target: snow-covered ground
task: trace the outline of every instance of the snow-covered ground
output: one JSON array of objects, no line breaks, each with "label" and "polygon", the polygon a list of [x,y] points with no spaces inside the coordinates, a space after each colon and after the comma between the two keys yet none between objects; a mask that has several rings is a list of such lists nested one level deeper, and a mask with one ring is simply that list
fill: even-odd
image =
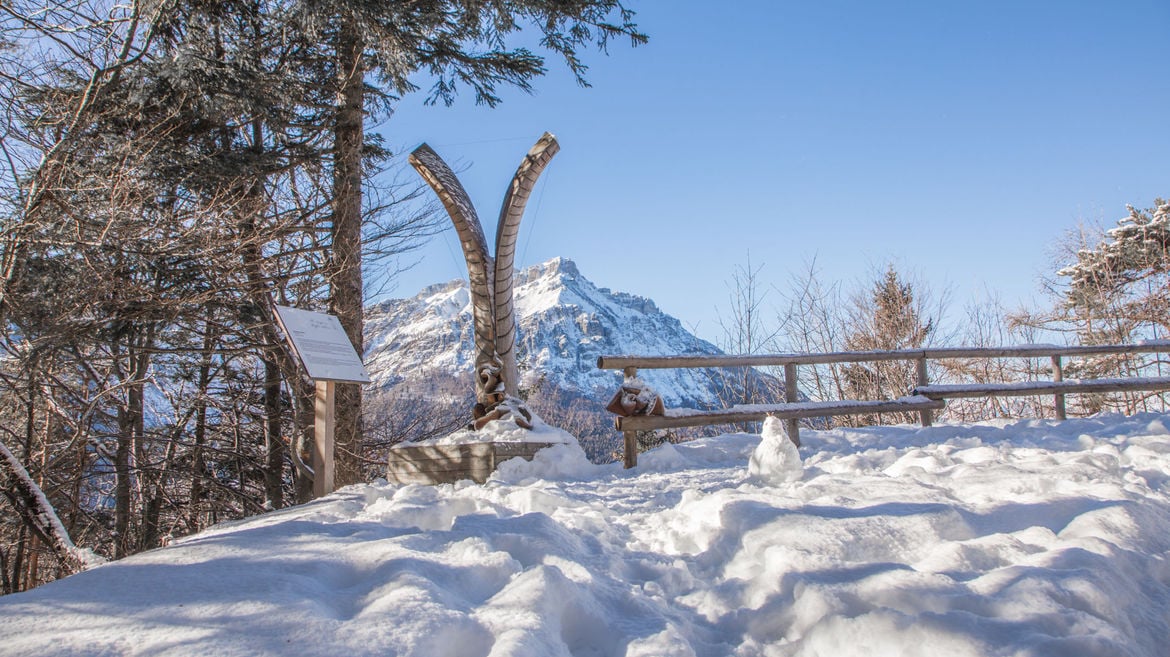
[{"label": "snow-covered ground", "polygon": [[590,465],[569,445],[544,451],[532,465],[511,461],[491,483],[435,487],[352,486],[315,503],[221,526],[155,551],[106,565],[24,594],[0,598],[0,655],[411,655],[445,657],[523,656],[925,655],[1164,656],[1170,654],[1170,414],[1136,417],[804,432],[803,477],[768,485],[748,476],[748,462],[760,436],[730,435],[644,453],[638,470]]}]

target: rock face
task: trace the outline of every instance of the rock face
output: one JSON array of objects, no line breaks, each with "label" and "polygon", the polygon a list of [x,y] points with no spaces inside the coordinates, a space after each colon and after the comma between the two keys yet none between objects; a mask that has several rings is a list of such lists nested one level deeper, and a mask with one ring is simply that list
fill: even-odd
[{"label": "rock face", "polygon": [[[641,355],[718,354],[718,348],[686,331],[678,320],[660,311],[651,299],[594,286],[568,259],[557,258],[519,271],[515,281],[515,304],[518,320],[517,346],[522,389],[537,385],[554,386],[572,396],[588,397],[603,404],[621,382],[620,372],[599,370],[596,365],[598,355],[636,354]],[[465,281],[454,281],[426,288],[413,298],[386,301],[367,309],[366,362],[376,388],[389,389],[405,382],[418,383],[446,378],[468,379],[475,359],[469,294]],[[715,405],[722,378],[717,370],[643,370],[639,375],[659,392],[668,407],[706,408]]]}]

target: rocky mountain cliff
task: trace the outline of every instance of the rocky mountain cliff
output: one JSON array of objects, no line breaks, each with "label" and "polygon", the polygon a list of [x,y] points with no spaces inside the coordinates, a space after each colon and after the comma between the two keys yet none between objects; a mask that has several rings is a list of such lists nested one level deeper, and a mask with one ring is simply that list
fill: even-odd
[{"label": "rocky mountain cliff", "polygon": [[[585,397],[604,404],[622,381],[620,372],[599,370],[596,365],[598,355],[635,354],[639,355],[720,354],[716,346],[689,333],[676,318],[662,312],[650,299],[594,286],[569,259],[557,258],[519,271],[515,283],[515,302],[518,320],[518,354],[522,389],[539,384],[553,385],[569,395]],[[470,299],[465,281],[458,280],[428,287],[412,298],[386,301],[367,309],[366,364],[376,388],[389,389],[403,383],[470,377],[474,355]],[[659,392],[668,406],[702,408],[716,404],[720,378],[715,370],[645,370],[639,375]]]}]

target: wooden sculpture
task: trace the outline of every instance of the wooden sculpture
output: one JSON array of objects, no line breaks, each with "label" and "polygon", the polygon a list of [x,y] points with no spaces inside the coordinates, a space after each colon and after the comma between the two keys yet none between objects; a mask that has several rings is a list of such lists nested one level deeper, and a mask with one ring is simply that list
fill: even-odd
[{"label": "wooden sculpture", "polygon": [[516,324],[513,301],[513,274],[515,249],[521,218],[536,180],[560,147],[553,135],[545,133],[530,150],[518,168],[506,192],[498,221],[494,259],[489,253],[483,230],[470,198],[454,173],[442,158],[425,143],[411,153],[409,161],[436,193],[453,222],[460,240],[468,269],[475,342],[476,403],[473,413],[476,430],[491,420],[512,418],[521,427],[531,428],[531,415],[518,398],[518,373],[515,348]]}]

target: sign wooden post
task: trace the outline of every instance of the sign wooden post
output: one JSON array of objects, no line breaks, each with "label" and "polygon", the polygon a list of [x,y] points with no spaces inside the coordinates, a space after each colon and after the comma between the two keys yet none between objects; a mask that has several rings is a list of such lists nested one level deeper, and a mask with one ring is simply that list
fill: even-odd
[{"label": "sign wooden post", "polygon": [[314,433],[314,445],[312,454],[313,484],[313,497],[319,497],[334,491],[334,480],[335,383],[369,383],[370,379],[357,353],[336,316],[275,305],[276,318],[297,357],[316,386]]},{"label": "sign wooden post", "polygon": [[314,446],[312,454],[312,466],[314,473],[312,492],[314,497],[320,497],[334,491],[334,442],[335,420],[335,383],[331,381],[315,381],[316,391],[314,425]]}]

